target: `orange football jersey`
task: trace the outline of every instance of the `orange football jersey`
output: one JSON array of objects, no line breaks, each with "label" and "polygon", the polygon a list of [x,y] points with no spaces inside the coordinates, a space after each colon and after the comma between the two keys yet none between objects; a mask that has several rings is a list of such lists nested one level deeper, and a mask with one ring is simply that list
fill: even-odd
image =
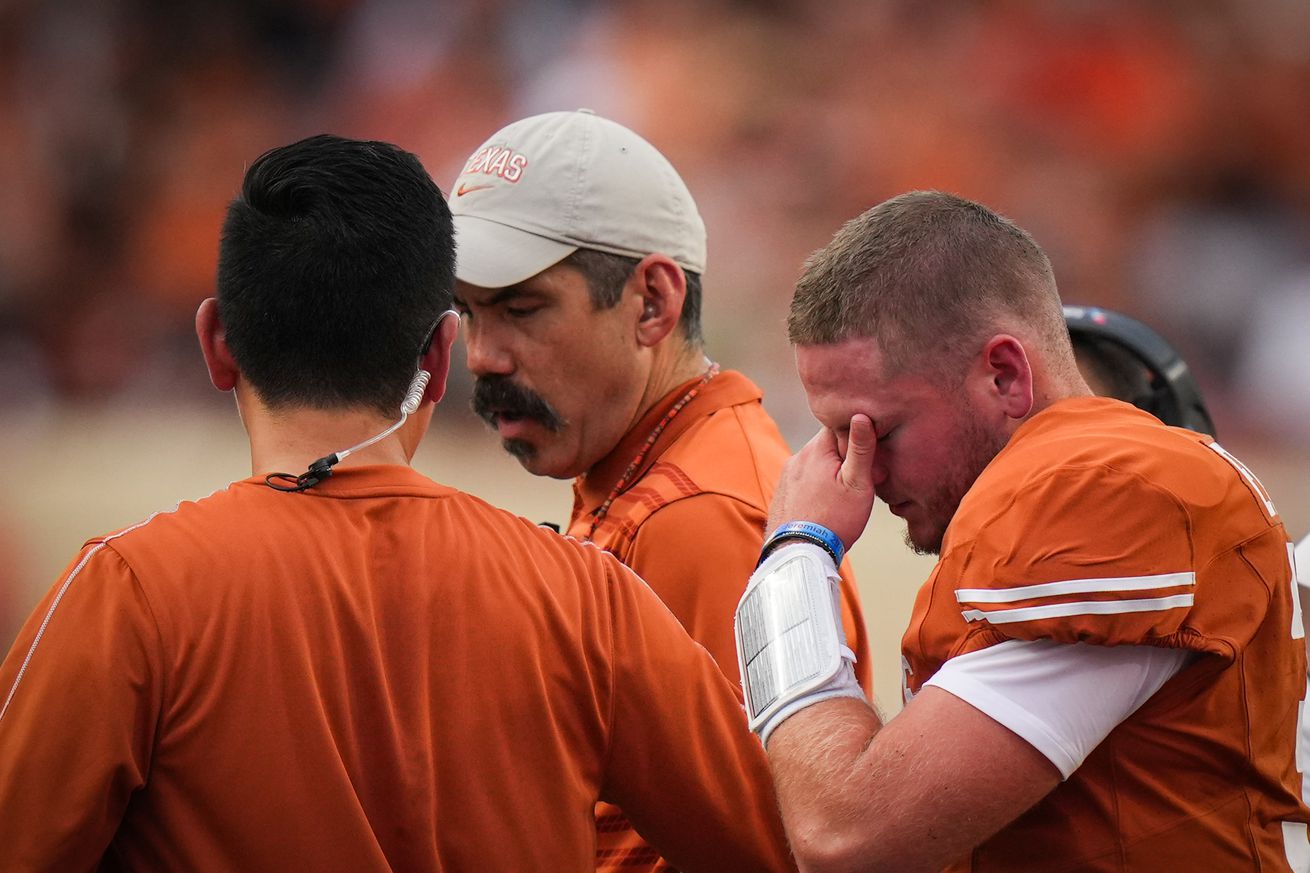
[{"label": "orange football jersey", "polygon": [[1265,490],[1248,469],[1207,436],[1164,426],[1147,414],[1112,399],[1078,398],[1059,402],[1023,424],[963,499],[945,537],[941,559],[919,594],[903,644],[907,700],[949,659],[1008,640],[1049,640],[1107,645],[1149,645],[1190,650],[1199,656],[1114,729],[1071,776],[1039,803],[951,868],[958,871],[1237,871],[1309,869],[1308,811],[1294,754],[1306,666],[1287,535]]}]

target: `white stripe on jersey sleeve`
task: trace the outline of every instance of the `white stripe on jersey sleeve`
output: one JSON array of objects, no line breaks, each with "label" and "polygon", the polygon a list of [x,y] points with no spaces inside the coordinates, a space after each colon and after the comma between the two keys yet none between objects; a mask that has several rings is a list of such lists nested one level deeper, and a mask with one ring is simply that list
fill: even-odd
[{"label": "white stripe on jersey sleeve", "polygon": [[[70,586],[92,558],[104,548],[106,544],[146,525],[162,513],[157,511],[144,520],[108,536],[90,548],[61,584],[50,604],[36,633],[0,710],[0,720],[3,719],[27,671],[39,644],[42,640],[57,608],[63,599]],[[175,506],[170,512],[176,511],[179,507]]]},{"label": "white stripe on jersey sleeve", "polygon": [[967,622],[982,620],[995,625],[1077,615],[1105,615],[1160,611],[1193,606],[1194,594],[1188,593],[1165,597],[1123,600],[1097,601],[1083,601],[986,611],[974,609],[967,609],[960,611]]},{"label": "white stripe on jersey sleeve", "polygon": [[1007,588],[992,589],[980,588],[964,588],[955,590],[956,602],[991,603],[1001,603],[1071,594],[1096,593],[1112,593],[1124,591],[1135,591],[1195,585],[1196,578],[1194,571],[1143,576],[1091,578],[1043,583]]}]

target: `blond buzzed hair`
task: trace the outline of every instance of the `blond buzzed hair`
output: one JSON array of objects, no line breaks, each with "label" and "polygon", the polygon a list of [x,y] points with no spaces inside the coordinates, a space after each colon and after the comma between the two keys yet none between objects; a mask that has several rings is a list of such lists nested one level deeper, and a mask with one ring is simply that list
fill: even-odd
[{"label": "blond buzzed hair", "polygon": [[1052,353],[1055,362],[1073,364],[1069,336],[1049,259],[1027,232],[979,203],[938,191],[913,191],[885,201],[845,224],[827,245],[807,258],[793,297],[788,322],[789,339],[796,345],[825,345],[855,338],[874,338],[890,371],[964,376],[960,364],[975,353],[979,343],[999,330],[1022,330]]}]

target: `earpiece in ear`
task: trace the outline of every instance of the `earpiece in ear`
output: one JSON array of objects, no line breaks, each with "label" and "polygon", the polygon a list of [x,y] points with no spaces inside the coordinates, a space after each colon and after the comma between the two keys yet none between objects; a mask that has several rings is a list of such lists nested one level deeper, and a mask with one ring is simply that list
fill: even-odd
[{"label": "earpiece in ear", "polygon": [[449,309],[442,312],[429,331],[421,348],[421,354],[426,355],[430,349],[433,339],[442,322],[448,317],[454,316],[458,325],[460,318],[458,311],[453,309]]},{"label": "earpiece in ear", "polygon": [[643,312],[643,319],[651,318],[657,315],[658,311],[657,304],[653,301],[646,301]]}]

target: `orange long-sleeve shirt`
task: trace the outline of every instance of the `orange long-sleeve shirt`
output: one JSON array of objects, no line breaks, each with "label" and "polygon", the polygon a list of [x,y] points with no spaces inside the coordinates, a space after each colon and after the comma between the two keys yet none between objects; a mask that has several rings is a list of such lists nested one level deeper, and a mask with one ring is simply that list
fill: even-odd
[{"label": "orange long-sleeve shirt", "polygon": [[255,478],[88,544],[28,621],[0,672],[0,870],[64,872],[118,867],[162,871],[578,871],[591,869],[595,851],[593,805],[602,798],[620,802],[648,837],[684,870],[776,870],[790,867],[764,758],[743,723],[736,696],[713,662],[641,581],[604,552],[552,534],[400,466],[346,468],[305,494],[279,494]]},{"label": "orange long-sleeve shirt", "polygon": [[[592,531],[597,512],[658,423],[695,382],[681,385],[656,404],[601,463],[575,484],[575,503],[569,533],[609,550],[640,575],[679,618],[693,638],[705,646],[734,685],[740,682],[733,628],[734,611],[760,554],[770,499],[790,450],[762,404],[762,391],[740,372],[726,371],[712,378],[667,424],[632,475],[632,483],[616,499]],[[597,812],[599,870],[628,873],[669,870],[657,852],[632,831],[620,810],[605,804]],[[857,677],[867,693],[871,690],[871,662],[868,639],[849,563],[842,566],[843,619],[849,645],[857,656]]]}]

